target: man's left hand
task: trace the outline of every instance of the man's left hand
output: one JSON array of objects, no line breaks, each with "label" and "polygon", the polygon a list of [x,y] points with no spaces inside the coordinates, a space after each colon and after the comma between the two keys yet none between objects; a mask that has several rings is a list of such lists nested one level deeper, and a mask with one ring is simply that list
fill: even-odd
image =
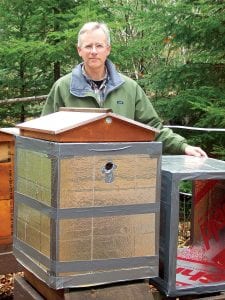
[{"label": "man's left hand", "polygon": [[188,155],[194,156],[197,157],[203,157],[207,158],[208,156],[205,151],[203,151],[200,147],[196,147],[188,145],[187,145],[185,149],[185,154]]}]

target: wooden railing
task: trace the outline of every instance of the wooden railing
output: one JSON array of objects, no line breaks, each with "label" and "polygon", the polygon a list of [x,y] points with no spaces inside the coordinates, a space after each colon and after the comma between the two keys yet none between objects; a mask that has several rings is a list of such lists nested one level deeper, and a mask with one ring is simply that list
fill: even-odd
[{"label": "wooden railing", "polygon": [[42,95],[40,96],[23,97],[19,98],[6,99],[0,100],[0,105],[4,105],[16,103],[20,102],[22,103],[36,101],[41,101],[46,100],[47,96],[48,95]]}]

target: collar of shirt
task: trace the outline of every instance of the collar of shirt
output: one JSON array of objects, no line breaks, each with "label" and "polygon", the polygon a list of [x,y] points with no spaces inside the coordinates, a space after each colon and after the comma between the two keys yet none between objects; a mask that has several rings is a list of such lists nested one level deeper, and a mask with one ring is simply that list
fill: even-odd
[{"label": "collar of shirt", "polygon": [[106,84],[108,80],[108,72],[106,67],[106,72],[104,77],[100,86],[97,85],[86,73],[84,67],[84,63],[82,66],[82,73],[88,83],[89,85],[90,83],[91,88],[95,93],[97,96],[97,100],[100,106],[101,107],[102,107],[104,100],[104,96],[106,88]]},{"label": "collar of shirt", "polygon": [[106,71],[104,77],[103,76],[102,80],[98,80],[103,82],[101,84],[98,88],[98,86],[95,82],[95,81],[90,78],[86,73],[84,67],[84,63],[82,66],[82,73],[85,78],[90,85],[91,87],[95,92],[104,90],[105,87],[108,80],[108,72],[106,67]]}]

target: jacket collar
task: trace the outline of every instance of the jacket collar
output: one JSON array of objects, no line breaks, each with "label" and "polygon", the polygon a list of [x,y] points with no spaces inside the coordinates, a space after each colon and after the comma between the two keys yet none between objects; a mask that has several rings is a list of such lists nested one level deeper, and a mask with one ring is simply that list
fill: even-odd
[{"label": "jacket collar", "polygon": [[[82,72],[82,63],[78,65],[72,70],[72,74],[70,86],[70,93],[74,95],[79,97],[83,97],[87,95],[87,93],[93,92],[85,77]],[[106,95],[113,90],[118,88],[120,85],[124,83],[124,81],[121,76],[117,71],[114,64],[109,60],[107,58],[106,62],[106,66],[108,74],[108,78],[106,86]]]}]

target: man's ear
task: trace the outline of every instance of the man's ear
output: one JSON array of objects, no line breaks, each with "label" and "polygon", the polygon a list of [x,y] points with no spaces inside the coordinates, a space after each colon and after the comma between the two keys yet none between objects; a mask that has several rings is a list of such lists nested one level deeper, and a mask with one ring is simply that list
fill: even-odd
[{"label": "man's ear", "polygon": [[77,46],[76,47],[77,51],[79,56],[81,57],[80,51],[81,53],[81,48]]},{"label": "man's ear", "polygon": [[111,51],[111,46],[112,45],[108,46],[108,55],[106,56],[109,56]]}]

